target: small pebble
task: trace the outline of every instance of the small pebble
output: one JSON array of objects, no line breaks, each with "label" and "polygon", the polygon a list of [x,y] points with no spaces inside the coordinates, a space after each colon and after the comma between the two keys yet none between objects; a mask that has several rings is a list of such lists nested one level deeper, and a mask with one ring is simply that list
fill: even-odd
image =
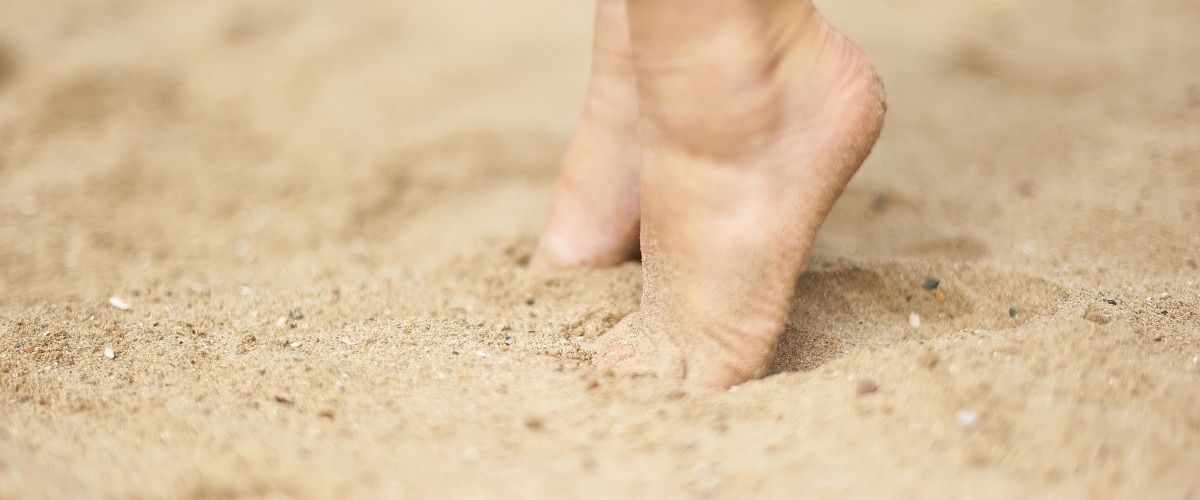
[{"label": "small pebble", "polygon": [[979,416],[976,412],[968,410],[960,410],[954,415],[959,426],[965,429],[969,429],[973,428],[978,424]]},{"label": "small pebble", "polygon": [[880,194],[875,197],[871,203],[870,208],[874,211],[881,212],[887,209],[888,205],[888,199],[885,194]]},{"label": "small pebble", "polygon": [[1010,308],[1008,312],[1010,316],[1011,317],[1015,317],[1015,316],[1017,312],[1015,308]]},{"label": "small pebble", "polygon": [[1024,180],[1019,182],[1017,186],[1017,191],[1020,196],[1024,198],[1029,198],[1033,196],[1034,190],[1034,183],[1029,180]]},{"label": "small pebble", "polygon": [[304,316],[300,310],[298,309],[292,309],[289,313],[289,317],[292,319],[297,320],[302,319]]},{"label": "small pebble", "polygon": [[944,303],[946,299],[944,292],[940,289],[936,289],[935,292],[935,296],[936,300],[940,303]]},{"label": "small pebble", "polygon": [[856,388],[856,392],[861,395],[865,394],[876,393],[879,389],[879,385],[875,381],[865,378],[857,380]]},{"label": "small pebble", "polygon": [[108,359],[114,359],[115,357],[115,351],[110,347],[106,347],[104,353],[105,357]]},{"label": "small pebble", "polygon": [[1111,305],[1117,305],[1118,303],[1116,300],[1112,299],[1104,299],[1105,302]]},{"label": "small pebble", "polygon": [[534,431],[542,430],[544,427],[544,422],[539,418],[530,416],[525,418],[524,423],[527,428]]},{"label": "small pebble", "polygon": [[481,357],[487,357],[488,355],[485,351],[479,350],[475,352],[476,356]]},{"label": "small pebble", "polygon": [[110,305],[120,310],[130,310],[131,306],[120,298],[115,296],[111,296],[109,300]]},{"label": "small pebble", "polygon": [[235,242],[234,249],[235,254],[239,257],[247,257],[250,253],[252,248],[249,242],[240,239]]},{"label": "small pebble", "polygon": [[911,312],[908,319],[910,325],[915,328],[920,327],[921,323],[920,316],[915,312]]},{"label": "small pebble", "polygon": [[936,279],[930,279],[921,286],[927,290],[934,290],[938,288],[940,284],[940,280]]}]

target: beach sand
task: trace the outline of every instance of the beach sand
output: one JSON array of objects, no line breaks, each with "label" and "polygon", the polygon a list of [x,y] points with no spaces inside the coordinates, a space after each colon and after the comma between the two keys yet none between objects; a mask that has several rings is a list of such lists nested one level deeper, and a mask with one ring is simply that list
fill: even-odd
[{"label": "beach sand", "polygon": [[546,274],[525,267],[546,214],[558,160],[569,139],[587,88],[591,1],[307,1],[7,0],[0,23],[0,498],[1066,498],[1200,499],[1200,36],[1200,5],[1190,0],[1115,1],[928,0],[819,2],[819,7],[870,54],[887,85],[891,109],[880,142],[820,232],[770,375],[727,391],[696,390],[665,379],[611,375],[593,368],[583,347],[638,306],[641,275],[636,261],[608,269]]}]

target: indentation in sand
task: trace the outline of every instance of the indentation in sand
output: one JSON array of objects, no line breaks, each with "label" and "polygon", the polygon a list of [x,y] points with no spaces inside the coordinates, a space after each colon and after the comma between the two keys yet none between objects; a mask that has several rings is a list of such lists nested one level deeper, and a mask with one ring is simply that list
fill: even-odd
[{"label": "indentation in sand", "polygon": [[[859,349],[890,347],[906,341],[932,339],[964,330],[1001,330],[1015,327],[1052,314],[1068,294],[1065,290],[1044,279],[996,270],[980,265],[945,264],[923,261],[872,263],[814,258],[797,285],[790,318],[771,369],[772,373],[809,370]],[[922,285],[932,278],[940,281],[938,287],[931,291]],[[920,327],[912,327],[908,318],[914,313],[920,318]],[[937,300],[938,290],[945,301]]]}]

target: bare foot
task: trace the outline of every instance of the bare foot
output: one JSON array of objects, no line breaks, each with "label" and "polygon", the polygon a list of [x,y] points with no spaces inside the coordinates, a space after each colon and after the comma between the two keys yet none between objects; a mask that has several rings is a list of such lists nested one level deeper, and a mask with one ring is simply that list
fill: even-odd
[{"label": "bare foot", "polygon": [[863,52],[832,28],[806,0],[728,0],[686,3],[656,0],[630,0],[629,10],[639,96],[643,152],[641,175],[641,239],[644,279],[641,309],[601,338],[593,363],[626,371],[652,371],[703,386],[728,387],[762,375],[774,355],[798,279],[819,226],[878,138],[885,110],[882,87]]},{"label": "bare foot", "polygon": [[537,267],[557,269],[613,265],[630,258],[638,249],[639,194],[638,175],[640,156],[638,125],[637,94],[629,35],[625,0],[598,0],[591,82],[582,118],[570,147],[562,163],[550,215],[532,262]]}]

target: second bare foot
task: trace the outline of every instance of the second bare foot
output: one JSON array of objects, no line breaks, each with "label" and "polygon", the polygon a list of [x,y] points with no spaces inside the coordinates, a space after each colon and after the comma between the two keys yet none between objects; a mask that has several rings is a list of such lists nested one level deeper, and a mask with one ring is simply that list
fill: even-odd
[{"label": "second bare foot", "polygon": [[560,269],[614,265],[631,257],[638,250],[640,148],[638,134],[637,92],[630,44],[625,0],[598,0],[591,82],[582,117],[574,138],[563,160],[555,190],[552,208],[532,263],[536,267]]}]

